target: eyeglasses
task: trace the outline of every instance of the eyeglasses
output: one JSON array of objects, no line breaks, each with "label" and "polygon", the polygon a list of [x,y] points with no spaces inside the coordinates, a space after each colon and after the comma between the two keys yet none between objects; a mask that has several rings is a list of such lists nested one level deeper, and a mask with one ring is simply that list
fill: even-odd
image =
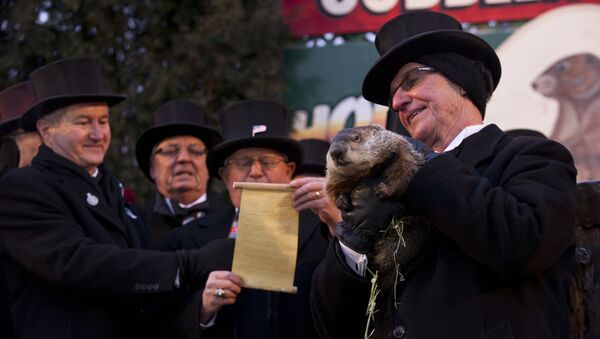
[{"label": "eyeglasses", "polygon": [[391,96],[396,92],[398,88],[402,88],[405,91],[409,91],[415,86],[417,82],[423,78],[423,76],[429,74],[437,72],[435,68],[428,66],[420,66],[413,68],[406,72],[403,77],[398,86],[392,91]]},{"label": "eyeglasses", "polygon": [[[182,146],[178,145],[168,145],[163,148],[157,148],[153,153],[159,155],[172,158],[178,156],[182,150]],[[199,145],[188,145],[186,148],[188,153],[193,156],[199,157],[207,154],[207,149]]]},{"label": "eyeglasses", "polygon": [[275,156],[265,156],[256,158],[244,157],[237,159],[229,159],[225,160],[224,165],[227,166],[231,165],[235,168],[240,171],[248,172],[255,161],[259,161],[258,162],[263,170],[269,170],[274,168],[282,162],[287,162],[287,160],[283,158]]}]

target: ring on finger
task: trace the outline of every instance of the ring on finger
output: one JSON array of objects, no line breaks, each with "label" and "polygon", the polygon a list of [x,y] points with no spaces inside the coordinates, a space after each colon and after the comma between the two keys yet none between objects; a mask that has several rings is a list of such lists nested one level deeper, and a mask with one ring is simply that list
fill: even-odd
[{"label": "ring on finger", "polygon": [[225,297],[225,290],[221,288],[217,288],[215,291],[214,295],[218,297],[222,297],[221,298]]},{"label": "ring on finger", "polygon": [[320,192],[318,191],[315,192],[316,198],[317,199],[321,198],[320,197]]}]

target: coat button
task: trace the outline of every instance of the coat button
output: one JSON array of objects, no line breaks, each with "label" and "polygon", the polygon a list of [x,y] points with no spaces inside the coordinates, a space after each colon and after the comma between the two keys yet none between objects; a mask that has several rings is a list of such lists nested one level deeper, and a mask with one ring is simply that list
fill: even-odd
[{"label": "coat button", "polygon": [[394,328],[392,333],[394,338],[401,338],[405,335],[406,331],[406,329],[404,326],[400,325],[399,325]]}]

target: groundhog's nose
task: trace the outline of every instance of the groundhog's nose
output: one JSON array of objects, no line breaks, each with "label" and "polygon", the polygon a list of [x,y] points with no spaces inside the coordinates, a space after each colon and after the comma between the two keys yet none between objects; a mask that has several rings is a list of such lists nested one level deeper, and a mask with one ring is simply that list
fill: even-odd
[{"label": "groundhog's nose", "polygon": [[330,150],[330,155],[333,160],[337,162],[343,159],[345,153],[343,149],[339,147],[332,147]]}]

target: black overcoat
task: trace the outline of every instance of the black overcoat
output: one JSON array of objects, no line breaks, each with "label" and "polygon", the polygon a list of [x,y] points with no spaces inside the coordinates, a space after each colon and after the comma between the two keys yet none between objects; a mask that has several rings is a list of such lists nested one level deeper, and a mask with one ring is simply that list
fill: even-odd
[{"label": "black overcoat", "polygon": [[[231,217],[234,212],[234,207],[230,204],[225,204],[219,195],[214,193],[207,193],[207,199],[209,204],[208,209],[205,215],[198,219],[193,220],[183,225],[175,217],[158,213],[154,211],[155,201],[145,205],[141,210],[144,222],[148,230],[150,245],[152,249],[162,250],[185,249],[199,248],[216,239],[227,238],[231,221]],[[178,237],[172,238],[172,232],[179,227],[190,228],[190,232],[194,233],[201,232],[202,234],[195,234],[189,238],[183,237]],[[182,243],[172,243],[178,240],[184,241]],[[164,199],[161,195],[159,198]]]},{"label": "black overcoat", "polygon": [[[144,332],[149,325],[143,323],[144,310],[161,310],[155,304],[165,300],[165,314],[177,314],[175,321],[195,321],[194,328],[173,327],[169,333],[175,338],[182,331],[197,328],[199,304],[198,288],[209,272],[216,269],[228,269],[230,265],[220,265],[214,258],[225,258],[224,262],[231,261],[231,246],[224,252],[213,256],[211,247],[191,253],[177,252],[157,252],[141,250],[142,242],[139,231],[129,223],[123,209],[123,201],[117,181],[104,168],[100,168],[100,180],[93,179],[81,168],[42,145],[30,167],[12,171],[0,180],[0,243],[8,262],[6,268],[10,293],[10,304],[16,337],[21,338],[143,338],[151,337]],[[175,279],[179,269],[181,288],[176,288]]]},{"label": "black overcoat", "polygon": [[[8,295],[9,295],[6,276],[4,271],[6,265],[5,261],[5,257],[1,254],[4,252],[0,249],[0,338],[12,339],[13,335],[12,324],[9,307],[9,302]],[[14,168],[9,166],[0,160],[0,178]]]},{"label": "black overcoat", "polygon": [[[405,272],[405,281],[398,283],[395,308],[393,294],[380,297],[373,338],[527,338],[569,338],[569,283],[574,235],[576,194],[575,171],[570,153],[561,144],[541,138],[507,136],[493,124],[464,140],[456,150],[440,155],[426,163],[415,175],[403,199],[410,213],[426,217],[436,225],[437,239],[433,241],[430,251]],[[365,314],[370,288],[369,280],[360,278],[347,268],[336,240],[328,251],[327,257],[314,275],[311,307],[319,332],[325,338],[362,338],[365,330]]]},{"label": "black overcoat", "polygon": [[[309,302],[312,274],[324,257],[329,240],[327,233],[327,228],[311,210],[300,211],[297,265],[295,270],[294,285],[299,289],[297,294],[271,292],[253,289],[243,289],[234,305],[226,306],[218,313],[215,326],[203,332],[203,337],[224,339],[231,338],[244,339],[248,338],[273,339],[305,339],[318,338],[310,315]],[[193,228],[181,227],[175,230],[173,234],[173,244],[179,248],[190,249],[214,239],[219,236],[227,236],[229,228],[225,228],[221,234],[208,226],[202,226]],[[234,219],[232,210],[229,219]]]}]

